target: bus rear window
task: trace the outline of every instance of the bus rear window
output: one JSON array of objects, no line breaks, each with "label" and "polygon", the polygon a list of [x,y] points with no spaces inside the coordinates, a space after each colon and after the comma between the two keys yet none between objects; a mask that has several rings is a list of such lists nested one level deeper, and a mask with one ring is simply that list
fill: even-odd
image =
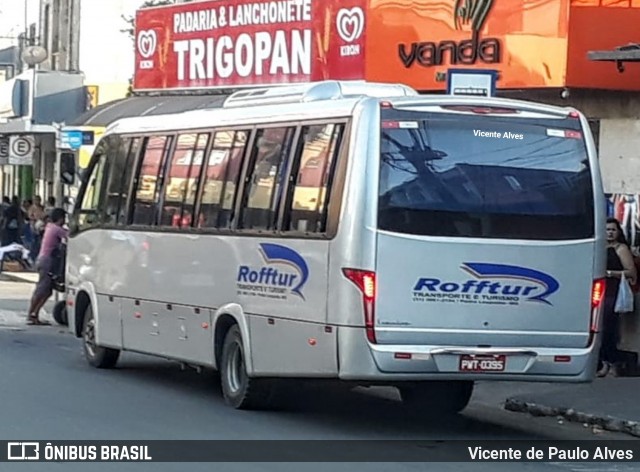
[{"label": "bus rear window", "polygon": [[381,131],[381,151],[378,225],[380,229],[400,233],[435,236],[545,240],[568,240],[594,237],[594,199],[591,174],[584,139],[577,120],[550,120],[487,116],[469,116],[389,110],[383,112]]}]

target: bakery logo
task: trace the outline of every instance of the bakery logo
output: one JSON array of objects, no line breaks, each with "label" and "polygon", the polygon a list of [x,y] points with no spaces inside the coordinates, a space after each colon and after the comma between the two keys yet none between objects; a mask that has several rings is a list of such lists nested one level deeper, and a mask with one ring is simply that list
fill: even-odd
[{"label": "bakery logo", "polygon": [[336,25],[338,33],[341,39],[348,44],[340,47],[340,54],[342,57],[349,56],[356,56],[361,54],[361,44],[352,44],[360,39],[364,31],[365,17],[363,10],[359,7],[350,8],[343,8],[339,10],[336,19]]},{"label": "bakery logo", "polygon": [[155,66],[153,60],[150,60],[156,52],[157,44],[157,33],[153,30],[143,30],[138,33],[137,44],[138,51],[145,60],[140,61],[140,69],[151,69]]},{"label": "bakery logo", "polygon": [[444,65],[447,55],[451,65],[473,65],[479,62],[490,64],[500,63],[502,58],[501,50],[503,46],[498,38],[484,38],[480,35],[494,4],[494,0],[455,0],[453,15],[453,22],[456,30],[469,30],[472,38],[457,42],[453,40],[444,40],[438,43],[429,41],[416,42],[409,44],[399,44],[398,49],[399,57],[405,67],[409,68],[416,64],[425,67]]}]

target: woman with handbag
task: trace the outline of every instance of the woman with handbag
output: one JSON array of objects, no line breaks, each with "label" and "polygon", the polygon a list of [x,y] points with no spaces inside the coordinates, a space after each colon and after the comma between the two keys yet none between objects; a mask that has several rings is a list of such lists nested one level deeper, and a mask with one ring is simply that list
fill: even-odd
[{"label": "woman with handbag", "polygon": [[620,224],[615,218],[608,218],[606,227],[607,243],[607,273],[605,300],[603,311],[602,334],[602,342],[600,352],[600,367],[597,373],[598,377],[605,377],[609,372],[616,373],[616,363],[620,361],[618,346],[619,336],[619,313],[616,313],[616,301],[618,297],[621,282],[635,284],[637,275],[636,269],[631,251],[628,245]]}]

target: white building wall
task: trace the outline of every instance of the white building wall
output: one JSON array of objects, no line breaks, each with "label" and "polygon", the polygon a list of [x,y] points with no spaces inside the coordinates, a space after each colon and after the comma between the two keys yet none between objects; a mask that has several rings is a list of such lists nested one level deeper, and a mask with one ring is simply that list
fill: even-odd
[{"label": "white building wall", "polygon": [[134,43],[125,30],[129,27],[124,18],[135,16],[135,11],[145,2],[141,0],[40,0],[40,11],[39,34],[41,43],[49,52],[49,59],[41,64],[39,68],[65,70],[69,68],[81,71],[85,77],[85,86],[98,86],[98,104],[125,97],[134,69]]},{"label": "white building wall", "polygon": [[600,121],[600,161],[603,177],[605,192],[612,194],[640,194],[640,120],[627,118],[623,119],[608,118]]},{"label": "white building wall", "polygon": [[25,13],[28,24],[38,23],[39,15],[39,6],[40,0],[0,0],[0,49],[17,45],[18,41],[17,39],[18,35],[24,33],[26,29],[25,20]]}]

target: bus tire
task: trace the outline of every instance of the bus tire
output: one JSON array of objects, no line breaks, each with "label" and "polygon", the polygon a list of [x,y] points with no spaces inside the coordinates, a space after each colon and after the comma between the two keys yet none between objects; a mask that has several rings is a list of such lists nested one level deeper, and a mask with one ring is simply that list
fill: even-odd
[{"label": "bus tire", "polygon": [[113,368],[116,364],[120,355],[120,351],[116,349],[101,347],[96,344],[95,329],[95,319],[93,315],[93,310],[90,303],[86,308],[84,316],[82,332],[83,346],[84,353],[88,363],[94,367],[104,369]]},{"label": "bus tire", "polygon": [[226,334],[221,355],[220,372],[222,392],[225,403],[236,409],[262,409],[270,406],[273,392],[272,384],[269,380],[249,377],[246,370],[244,345],[238,325],[233,325]]},{"label": "bus tire", "polygon": [[62,300],[55,304],[53,310],[52,315],[55,321],[59,324],[63,326],[68,326],[68,318],[66,306],[66,301]]},{"label": "bus tire", "polygon": [[472,396],[474,384],[472,381],[427,381],[425,382],[415,383],[399,386],[402,401],[411,409],[417,412],[430,416],[454,415],[460,412],[466,408]]}]

